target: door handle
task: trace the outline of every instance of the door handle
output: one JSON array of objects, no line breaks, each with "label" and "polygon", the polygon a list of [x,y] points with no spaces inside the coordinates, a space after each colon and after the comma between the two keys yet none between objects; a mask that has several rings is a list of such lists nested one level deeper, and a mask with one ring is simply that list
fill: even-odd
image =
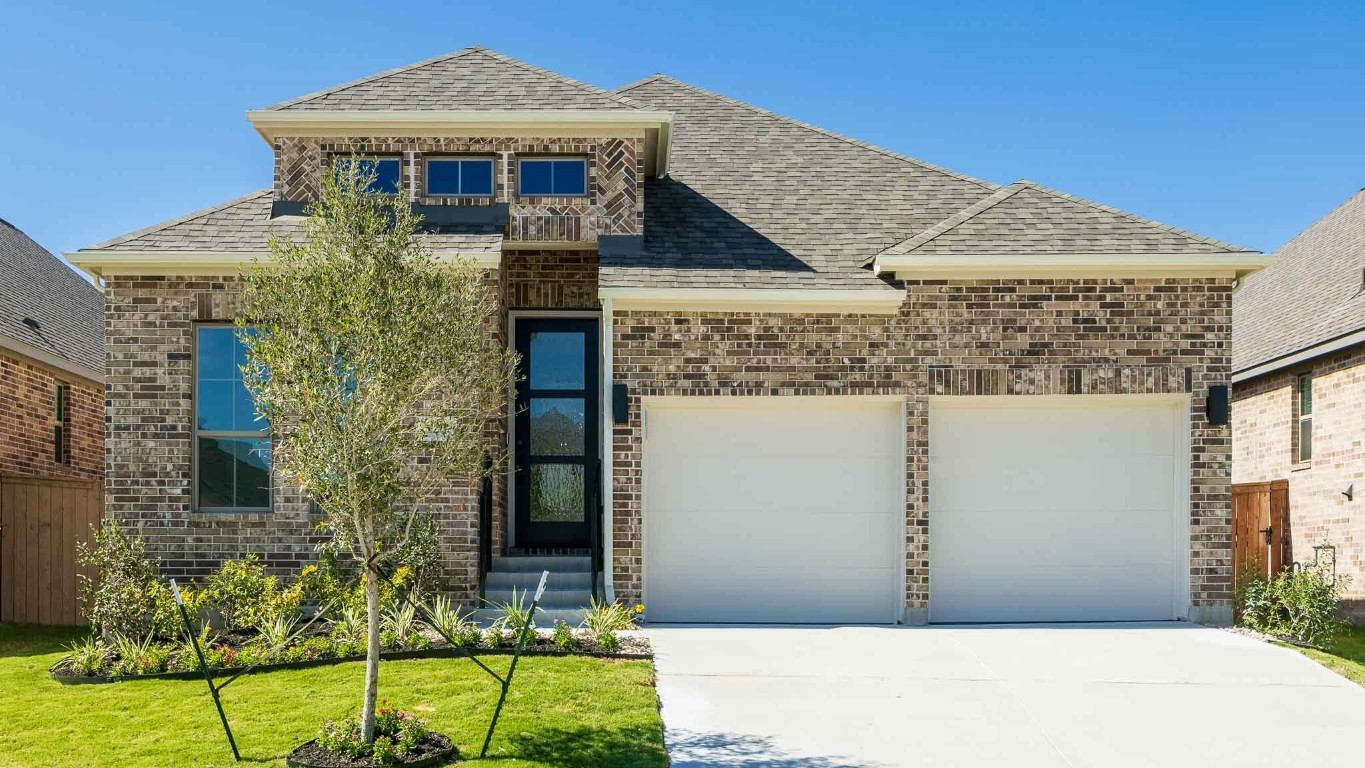
[{"label": "door handle", "polygon": [[1260,529],[1260,532],[1265,535],[1265,541],[1266,545],[1271,545],[1273,542],[1273,527],[1268,526],[1268,527]]}]

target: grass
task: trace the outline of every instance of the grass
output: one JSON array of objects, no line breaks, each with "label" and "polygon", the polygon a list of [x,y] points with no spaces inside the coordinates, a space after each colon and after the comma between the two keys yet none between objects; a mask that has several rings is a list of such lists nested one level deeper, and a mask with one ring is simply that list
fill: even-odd
[{"label": "grass", "polygon": [[[60,657],[64,644],[82,635],[79,630],[0,624],[0,766],[235,766],[204,681],[139,681],[102,685],[63,686],[48,678],[46,669]],[[522,659],[486,761],[471,760],[471,765],[648,768],[667,766],[651,662],[581,657],[530,657]],[[244,676],[222,691],[223,702],[245,763],[281,767],[290,749],[313,737],[321,721],[347,715],[357,709],[363,685],[363,664],[354,661],[329,667],[275,671]],[[500,689],[498,684],[467,659],[383,661],[379,691],[395,706],[420,712],[434,729],[450,736],[466,757],[477,755]],[[487,656],[483,661],[502,674],[510,663],[509,656]]]},{"label": "grass", "polygon": [[1320,651],[1306,648],[1292,647],[1330,669],[1360,685],[1365,686],[1365,626],[1357,625],[1349,625],[1346,631],[1337,637],[1327,651]]}]

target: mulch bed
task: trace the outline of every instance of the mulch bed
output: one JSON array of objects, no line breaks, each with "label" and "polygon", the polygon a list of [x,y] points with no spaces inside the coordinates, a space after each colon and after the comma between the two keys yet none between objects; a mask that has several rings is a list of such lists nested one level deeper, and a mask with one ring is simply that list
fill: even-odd
[{"label": "mulch bed", "polygon": [[[299,746],[287,758],[287,765],[297,768],[375,768],[381,765],[369,757],[354,759],[323,749],[314,740]],[[410,768],[441,765],[459,758],[458,750],[447,736],[437,733],[430,733],[402,762],[387,764]]]}]

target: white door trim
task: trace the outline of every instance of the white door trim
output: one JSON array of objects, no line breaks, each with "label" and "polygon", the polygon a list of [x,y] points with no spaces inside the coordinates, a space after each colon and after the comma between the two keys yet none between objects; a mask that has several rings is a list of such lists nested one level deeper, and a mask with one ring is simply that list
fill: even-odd
[{"label": "white door trim", "polygon": [[[1179,620],[1187,620],[1192,613],[1191,590],[1191,465],[1192,459],[1191,422],[1192,396],[1187,393],[1166,394],[1022,395],[928,396],[928,410],[1000,408],[1005,409],[1034,408],[1067,408],[1084,409],[1124,404],[1173,408],[1175,427],[1172,437],[1175,460],[1173,489],[1174,531],[1174,571],[1171,615]],[[932,578],[929,584],[929,622],[933,621]],[[935,553],[931,537],[928,548],[928,561],[932,563]]]}]

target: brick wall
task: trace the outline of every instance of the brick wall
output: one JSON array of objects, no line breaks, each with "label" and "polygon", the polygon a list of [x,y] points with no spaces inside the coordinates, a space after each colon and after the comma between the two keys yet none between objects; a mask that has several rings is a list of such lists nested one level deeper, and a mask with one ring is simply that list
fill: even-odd
[{"label": "brick wall", "polygon": [[[103,439],[104,435],[103,392],[98,386],[84,380],[54,372],[46,367],[0,353],[0,418],[0,472],[46,477],[96,478],[102,475],[104,468]],[[62,463],[56,462],[54,438],[56,424],[55,395],[59,380],[69,385],[67,405],[69,416],[65,446],[68,461]]]},{"label": "brick wall", "polygon": [[[1209,279],[1117,279],[1113,280],[1021,280],[915,281],[907,284],[907,300],[895,317],[812,314],[618,312],[613,316],[614,380],[629,383],[632,397],[673,395],[904,395],[907,403],[907,614],[922,618],[928,601],[927,398],[931,394],[992,395],[1190,393],[1193,430],[1191,465],[1191,601],[1201,617],[1227,620],[1231,600],[1230,428],[1208,426],[1203,416],[1206,387],[1229,379],[1230,281]],[[640,407],[632,405],[630,422],[613,432],[613,552],[617,597],[640,600],[642,562]]]},{"label": "brick wall", "polygon": [[[296,488],[273,477],[272,511],[261,513],[198,512],[192,508],[194,332],[196,322],[232,320],[240,307],[236,276],[117,276],[106,279],[108,461],[106,491],[107,515],[143,532],[151,553],[161,558],[165,576],[202,577],[225,560],[254,552],[276,573],[292,573],[315,557],[315,545],[325,538],[314,529],[320,518]],[[471,600],[477,580],[477,489],[454,481],[450,490],[428,505],[438,524],[445,561],[445,578],[454,588],[455,599]],[[489,285],[496,285],[499,277],[492,273]]]},{"label": "brick wall", "polygon": [[[1352,578],[1345,595],[1347,612],[1357,620],[1365,621],[1365,344],[1311,361],[1303,365],[1272,373],[1235,385],[1233,401],[1233,483],[1244,483],[1288,479],[1289,493],[1291,558],[1301,562],[1312,561],[1314,544],[1330,543],[1335,546],[1338,573]],[[1310,462],[1295,463],[1297,451],[1297,399],[1293,380],[1301,373],[1313,374],[1313,455]],[[1354,502],[1341,493],[1354,483],[1356,494]]]},{"label": "brick wall", "polygon": [[[315,200],[331,155],[397,155],[401,157],[401,189],[414,200],[428,204],[485,205],[501,201],[509,204],[508,238],[514,240],[577,242],[595,242],[598,234],[640,234],[643,230],[643,136],[627,138],[363,138],[276,138],[274,187],[277,200]],[[517,156],[582,156],[588,160],[589,197],[519,197],[516,193]],[[429,197],[425,195],[425,157],[442,154],[467,154],[493,156],[495,193],[492,199],[471,197]]]}]

